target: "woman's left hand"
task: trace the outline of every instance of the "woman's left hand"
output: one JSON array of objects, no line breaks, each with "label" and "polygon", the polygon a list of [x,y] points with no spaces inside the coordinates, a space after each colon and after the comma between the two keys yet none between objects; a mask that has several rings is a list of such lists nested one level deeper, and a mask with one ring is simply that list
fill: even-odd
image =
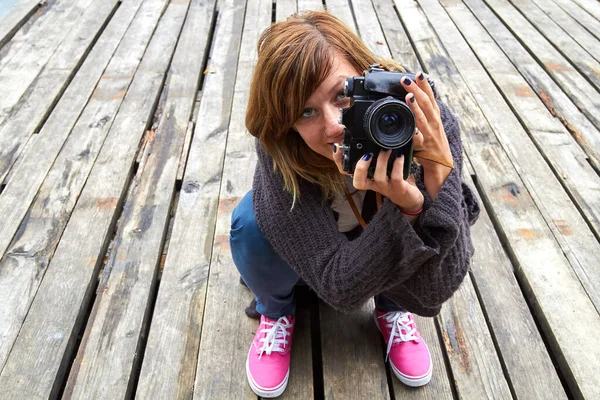
[{"label": "woman's left hand", "polygon": [[428,159],[419,156],[417,152],[421,151],[430,155],[434,155],[451,163],[453,159],[447,137],[441,119],[440,110],[434,96],[433,91],[422,71],[416,75],[416,80],[414,81],[406,77],[401,82],[403,86],[408,93],[405,98],[406,103],[411,109],[415,115],[417,131],[413,138],[415,157],[424,168],[427,188],[427,180],[439,182],[441,186],[451,172],[451,168]]}]

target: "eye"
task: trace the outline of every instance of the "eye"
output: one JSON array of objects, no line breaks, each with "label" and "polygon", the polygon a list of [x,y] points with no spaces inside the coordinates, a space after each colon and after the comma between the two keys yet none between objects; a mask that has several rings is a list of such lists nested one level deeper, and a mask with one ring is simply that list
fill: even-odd
[{"label": "eye", "polygon": [[303,110],[302,114],[302,118],[309,118],[313,116],[316,112],[317,111],[313,108],[307,108]]},{"label": "eye", "polygon": [[342,89],[339,93],[338,91],[337,97],[338,101],[342,101],[347,99],[346,94],[344,90]]}]

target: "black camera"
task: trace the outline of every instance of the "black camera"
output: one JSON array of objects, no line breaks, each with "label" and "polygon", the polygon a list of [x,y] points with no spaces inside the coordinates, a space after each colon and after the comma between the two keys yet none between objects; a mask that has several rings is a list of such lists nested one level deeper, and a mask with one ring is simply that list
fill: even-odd
[{"label": "black camera", "polygon": [[[352,106],[343,110],[341,122],[345,127],[343,143],[340,147],[343,152],[343,170],[352,174],[358,161],[367,153],[372,153],[373,157],[368,172],[368,177],[372,178],[375,170],[378,155],[381,150],[392,149],[387,168],[387,173],[390,177],[394,161],[399,153],[404,155],[404,180],[410,175],[413,155],[413,135],[415,131],[416,123],[414,114],[405,101],[406,91],[400,83],[404,77],[408,77],[415,83],[415,75],[410,73],[392,72],[381,69],[378,64],[374,64],[363,75],[346,79],[344,90],[346,97],[352,98]],[[434,82],[428,81],[432,87]]]}]

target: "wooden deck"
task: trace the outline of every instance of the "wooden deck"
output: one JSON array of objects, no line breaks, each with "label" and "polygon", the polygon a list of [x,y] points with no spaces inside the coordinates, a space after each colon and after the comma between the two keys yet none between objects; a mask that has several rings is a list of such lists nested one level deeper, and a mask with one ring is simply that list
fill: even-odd
[{"label": "wooden deck", "polygon": [[338,314],[307,292],[301,294],[292,360],[292,373],[284,399],[375,399],[534,399],[600,399],[600,2],[591,0],[50,0],[21,0],[0,22],[0,399],[76,398],[81,399],[256,398],[246,383],[245,356],[258,323],[242,313],[252,296],[240,283],[227,246],[231,211],[251,186],[255,160],[252,141],[244,127],[244,115],[258,35],[274,20],[281,20],[297,10],[326,8],[347,23],[378,55],[395,58],[414,71],[423,69],[435,78],[443,98],[460,117],[465,154],[465,180],[477,189],[484,211],[472,231],[476,252],[468,278],[437,318],[418,318],[418,325],[432,352],[435,373],[430,385],[414,390],[401,385],[384,363],[384,347],[371,317],[372,303],[353,315]]}]

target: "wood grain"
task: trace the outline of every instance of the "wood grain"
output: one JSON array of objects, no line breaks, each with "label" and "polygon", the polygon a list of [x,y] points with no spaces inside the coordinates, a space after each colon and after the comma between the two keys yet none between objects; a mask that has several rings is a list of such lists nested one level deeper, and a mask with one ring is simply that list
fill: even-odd
[{"label": "wood grain", "polygon": [[139,142],[145,130],[150,124],[154,107],[160,95],[166,74],[187,10],[187,3],[171,3],[162,17],[111,129],[83,190],[34,300],[0,377],[0,386],[6,390],[0,396],[52,397],[57,395],[89,303],[92,297],[99,269],[108,244],[107,237],[116,223],[116,211],[123,202]]},{"label": "wood grain", "polygon": [[[478,182],[485,192],[486,199],[494,210],[499,232],[506,240],[506,245],[516,257],[518,277],[535,309],[536,315],[569,382],[572,391],[579,391],[593,397],[597,389],[589,383],[593,380],[588,374],[589,366],[600,360],[597,354],[600,350],[600,345],[589,341],[590,324],[600,324],[599,316],[531,197],[500,145],[490,134],[490,127],[479,125],[485,120],[469,93],[467,86],[445,52],[431,41],[428,46],[437,46],[435,54],[419,43],[415,42],[428,68],[444,82],[442,98],[460,115],[462,124],[468,121],[468,130],[463,138],[463,144],[471,162],[477,171]],[[441,6],[432,2],[421,2],[423,9],[442,40],[444,47],[452,49],[455,45],[465,49],[464,41],[457,39],[455,27],[445,19],[440,11]],[[562,328],[564,319],[569,319],[572,311],[576,309],[583,323],[573,325],[567,335]],[[474,64],[472,60],[465,58],[469,51],[453,49],[453,61],[465,69],[464,63]],[[403,16],[404,23],[413,19]]]},{"label": "wood grain", "polygon": [[[120,41],[142,2],[138,0],[123,6],[107,30],[108,35],[94,50],[78,76],[40,135],[34,135],[38,139],[30,144],[24,154],[23,160],[15,172],[17,179],[9,183],[0,197],[0,254],[5,254],[0,260],[0,324],[2,332],[0,346],[0,369],[4,364],[46,270],[103,142],[122,101],[122,96],[113,96],[127,90],[159,17],[165,6],[165,1],[147,2],[144,10],[146,18],[133,21],[132,29],[122,42]],[[97,89],[111,95],[103,99],[88,99],[97,83]],[[99,79],[106,66],[105,76],[122,76],[117,79]],[[114,57],[112,52],[121,43]],[[78,116],[84,106],[83,114]]]},{"label": "wood grain", "polygon": [[72,29],[45,64],[40,64],[44,58],[36,58],[36,51],[30,51],[25,58],[13,58],[10,64],[0,71],[0,100],[0,120],[10,108],[10,116],[0,127],[0,182],[4,181],[10,169],[23,150],[23,145],[40,125],[63,92],[98,36],[102,31],[107,21],[119,4],[119,0],[111,0],[104,2],[98,2],[90,6],[81,17],[80,23]]},{"label": "wood grain", "polygon": [[40,0],[20,0],[0,21],[0,48],[6,44],[20,28],[29,18],[33,14],[37,11],[40,6]]},{"label": "wood grain", "polygon": [[[600,245],[596,238],[600,236],[600,178],[587,162],[585,155],[568,132],[546,109],[541,101],[532,92],[525,81],[464,5],[457,4],[445,7],[475,54],[463,54],[461,58],[471,58],[472,62],[463,65],[463,74],[473,76],[468,83],[487,118],[497,129],[497,136],[512,162],[519,166],[521,175],[530,191],[535,194],[534,198],[542,204],[541,211],[596,307],[600,311],[600,273],[595,266],[600,264]],[[474,56],[480,60],[494,83],[483,76]],[[503,104],[503,97],[511,104],[510,108]],[[503,96],[498,93],[495,87],[499,88]],[[521,124],[530,132],[525,133]],[[562,190],[558,182],[567,189]],[[516,119],[513,113],[521,120]]]}]

